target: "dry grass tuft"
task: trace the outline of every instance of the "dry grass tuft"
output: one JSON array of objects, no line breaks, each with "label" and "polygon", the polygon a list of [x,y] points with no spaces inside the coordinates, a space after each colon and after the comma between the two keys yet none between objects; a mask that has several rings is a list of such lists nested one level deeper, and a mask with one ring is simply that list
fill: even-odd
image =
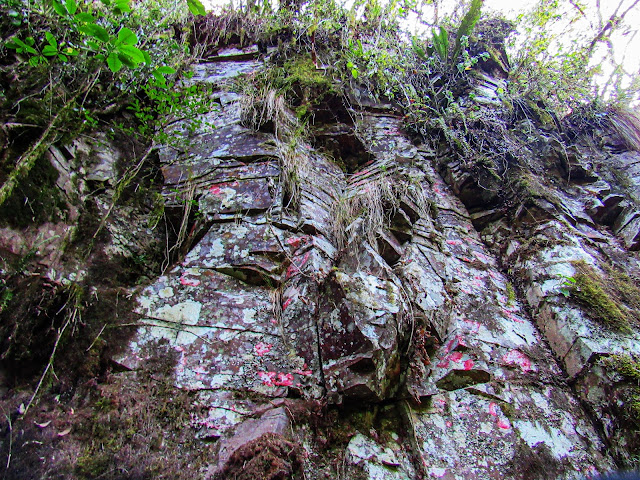
[{"label": "dry grass tuft", "polygon": [[630,151],[635,151],[640,153],[640,118],[637,113],[630,110],[614,109],[608,112],[608,118],[613,131]]},{"label": "dry grass tuft", "polygon": [[[359,185],[355,190],[349,188],[344,197],[337,201],[332,212],[334,223],[333,233],[339,248],[343,248],[349,243],[349,237],[363,233],[371,246],[376,247],[378,238],[389,225],[400,207],[402,201],[409,201],[418,206],[423,213],[427,211],[428,203],[419,185],[407,178],[389,175],[381,175]],[[355,222],[361,218],[361,225],[357,228]]]},{"label": "dry grass tuft", "polygon": [[299,201],[301,179],[307,177],[310,171],[309,146],[306,140],[307,134],[306,130],[296,117],[287,109],[285,98],[274,89],[264,88],[257,91],[253,90],[245,91],[240,103],[241,115],[241,120],[244,125],[255,130],[265,130],[272,131],[274,135],[281,167],[280,180],[285,192],[285,198],[289,198],[287,207],[297,205]]}]

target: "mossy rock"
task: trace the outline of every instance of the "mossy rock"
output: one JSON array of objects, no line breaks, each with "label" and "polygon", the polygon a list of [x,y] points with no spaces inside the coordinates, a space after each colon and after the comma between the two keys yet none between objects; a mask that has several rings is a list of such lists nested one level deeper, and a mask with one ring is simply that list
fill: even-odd
[{"label": "mossy rock", "polygon": [[63,220],[68,207],[62,196],[61,192],[56,183],[60,174],[46,158],[40,158],[35,163],[28,175],[18,184],[11,195],[0,207],[0,223],[16,228],[23,228],[33,225],[39,225],[46,222],[55,222]]},{"label": "mossy rock", "polygon": [[572,285],[571,292],[574,297],[585,306],[596,319],[607,326],[624,333],[631,333],[630,312],[621,299],[621,294],[612,282],[594,269],[583,262],[576,262],[574,265],[577,271],[575,275],[571,280]]}]

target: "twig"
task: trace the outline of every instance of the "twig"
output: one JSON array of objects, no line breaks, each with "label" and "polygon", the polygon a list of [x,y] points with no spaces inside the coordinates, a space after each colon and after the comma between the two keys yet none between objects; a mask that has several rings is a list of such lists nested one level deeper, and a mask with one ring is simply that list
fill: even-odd
[{"label": "twig", "polygon": [[105,225],[112,211],[119,199],[122,192],[126,186],[138,173],[152,152],[155,150],[156,146],[155,142],[153,142],[147,149],[145,153],[137,164],[132,168],[127,171],[115,190],[111,204],[108,210],[103,217],[91,240],[94,241]]},{"label": "twig", "polygon": [[11,418],[5,412],[4,414],[4,409],[3,407],[3,412],[5,417],[7,420],[9,428],[9,448],[6,465],[5,472],[2,478],[6,478],[6,475],[10,467],[12,452],[12,447],[13,435]]},{"label": "twig", "polygon": [[107,325],[106,323],[105,323],[98,334],[95,338],[91,344],[91,345],[84,351],[89,352],[94,345],[105,329]]},{"label": "twig", "polygon": [[41,376],[36,388],[23,412],[23,416],[26,415],[30,407],[33,403],[49,370],[53,368],[53,363],[58,346],[63,335],[68,326],[75,320],[78,310],[74,309],[73,313],[68,316],[62,328],[59,332],[51,354],[49,360],[45,369]]}]

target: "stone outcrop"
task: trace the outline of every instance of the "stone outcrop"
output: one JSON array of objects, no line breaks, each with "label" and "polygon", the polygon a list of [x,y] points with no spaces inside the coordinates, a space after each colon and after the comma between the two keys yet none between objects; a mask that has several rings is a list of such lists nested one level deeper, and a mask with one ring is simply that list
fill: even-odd
[{"label": "stone outcrop", "polygon": [[[310,126],[311,138],[285,138],[275,130],[256,131],[244,122],[242,98],[233,80],[268,67],[269,57],[259,57],[255,48],[223,50],[195,67],[192,81],[212,84],[218,108],[205,115],[201,129],[187,133],[178,122],[171,133],[187,139],[179,149],[166,147],[159,155],[165,211],[177,217],[189,206],[180,244],[184,254],[175,265],[135,294],[138,330],[113,360],[130,381],[155,358],[176,359],[170,366],[174,386],[188,392],[192,434],[203,442],[214,442],[215,454],[201,474],[206,478],[234,478],[245,464],[259,478],[261,462],[273,466],[272,478],[461,479],[570,479],[610,470],[637,452],[637,432],[625,421],[628,384],[602,360],[616,354],[640,355],[640,337],[631,299],[618,308],[628,325],[608,326],[570,289],[583,275],[600,284],[640,273],[636,250],[640,249],[639,154],[596,152],[578,142],[574,151],[564,152],[550,135],[527,167],[497,176],[475,170],[438,142],[416,143],[403,129],[402,115],[393,105],[376,102],[361,91],[353,93],[348,111]],[[113,249],[129,250],[142,233],[124,225],[141,225],[139,218],[122,216],[108,221]],[[477,102],[485,108],[499,108],[502,80],[483,75],[478,79]],[[86,182],[112,182],[116,153],[100,158]],[[51,161],[60,172],[65,168],[66,156],[52,150]]]},{"label": "stone outcrop", "polygon": [[[635,268],[634,200],[574,159],[564,174],[582,182],[553,188],[553,202],[537,196],[515,214],[494,202],[490,211],[482,210],[490,193],[482,192],[472,173],[450,156],[411,142],[403,130],[400,115],[389,106],[354,101],[352,106],[368,161],[345,174],[338,166],[339,147],[330,159],[304,140],[298,145],[306,168],[299,167],[299,198],[285,195],[281,141],[273,134],[257,132],[242,124],[239,96],[227,88],[229,78],[265,67],[258,61],[222,57],[217,62],[198,66],[195,80],[215,83],[220,89],[220,108],[206,117],[216,130],[193,134],[185,151],[162,158],[165,180],[172,189],[195,188],[202,233],[183,261],[139,294],[138,307],[142,326],[118,363],[135,371],[149,343],[177,352],[175,385],[195,393],[201,408],[192,421],[199,437],[215,440],[220,447],[208,474],[223,472],[231,452],[267,432],[301,447],[306,478],[322,478],[322,467],[343,457],[344,477],[383,478],[571,478],[613,468],[611,445],[624,445],[628,434],[611,415],[613,379],[597,361],[600,356],[638,350],[637,333],[619,334],[601,326],[560,293],[564,280],[576,274],[575,261],[598,267],[605,257],[619,256]],[[382,415],[377,427],[355,429],[343,452],[325,451],[310,418],[335,407]],[[373,222],[375,201],[381,202],[385,226],[371,233]],[[317,127],[320,132],[346,131],[337,120]],[[632,177],[634,153],[605,161],[625,162]],[[478,94],[500,85],[485,79]],[[363,207],[350,219],[348,205]],[[580,177],[577,168],[592,172]],[[610,231],[596,225],[614,226]]]}]

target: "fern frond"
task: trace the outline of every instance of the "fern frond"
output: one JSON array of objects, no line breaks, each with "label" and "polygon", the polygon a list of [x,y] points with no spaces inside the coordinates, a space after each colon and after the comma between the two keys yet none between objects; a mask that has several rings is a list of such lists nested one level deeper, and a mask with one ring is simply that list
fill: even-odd
[{"label": "fern frond", "polygon": [[481,11],[484,1],[485,0],[472,0],[468,11],[463,18],[456,34],[456,44],[452,58],[454,62],[460,53],[462,48],[461,39],[466,36],[468,37],[473,30],[481,15]]}]

